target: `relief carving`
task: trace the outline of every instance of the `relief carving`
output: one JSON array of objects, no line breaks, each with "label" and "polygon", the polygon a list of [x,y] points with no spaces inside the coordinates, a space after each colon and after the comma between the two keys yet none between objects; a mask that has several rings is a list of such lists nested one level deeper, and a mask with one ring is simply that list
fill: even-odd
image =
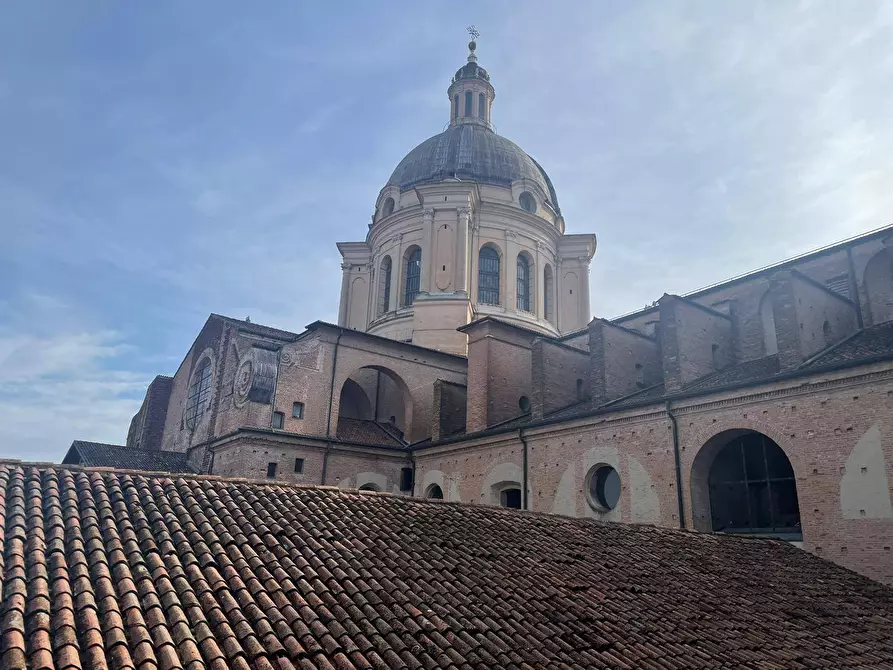
[{"label": "relief carving", "polygon": [[241,408],[248,402],[254,402],[262,404],[268,404],[272,402],[273,391],[278,374],[278,352],[253,346],[242,356],[234,342],[234,347],[238,361],[235,377],[233,383],[233,402],[235,407]]}]

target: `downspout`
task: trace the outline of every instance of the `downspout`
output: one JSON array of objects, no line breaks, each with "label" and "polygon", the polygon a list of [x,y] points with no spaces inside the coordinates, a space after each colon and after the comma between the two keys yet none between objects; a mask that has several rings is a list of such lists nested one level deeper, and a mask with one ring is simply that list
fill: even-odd
[{"label": "downspout", "polygon": [[523,434],[523,426],[519,430],[519,439],[522,444],[522,509],[527,510],[529,509],[528,493],[528,445],[527,440]]},{"label": "downspout", "polygon": [[416,462],[415,455],[414,451],[409,451],[410,456],[412,472],[412,478],[411,497],[416,497]]},{"label": "downspout", "polygon": [[332,449],[331,434],[331,424],[334,388],[337,366],[338,350],[341,338],[343,334],[343,329],[339,329],[339,333],[335,344],[333,356],[332,373],[330,383],[330,389],[327,416],[327,428],[326,432],[327,444],[322,467],[321,480],[322,485],[326,484],[328,460]]},{"label": "downspout", "polygon": [[681,460],[678,435],[678,424],[676,418],[671,410],[669,401],[666,401],[666,408],[667,415],[671,422],[672,426],[672,434],[675,469],[677,499],[678,513],[680,526],[681,530],[686,528],[686,524],[682,486],[682,479]]}]

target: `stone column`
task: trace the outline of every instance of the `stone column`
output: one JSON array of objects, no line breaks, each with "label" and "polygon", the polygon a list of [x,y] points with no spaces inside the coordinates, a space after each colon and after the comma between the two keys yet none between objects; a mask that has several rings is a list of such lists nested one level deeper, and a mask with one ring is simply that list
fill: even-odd
[{"label": "stone column", "polygon": [[349,313],[349,289],[351,265],[347,263],[341,263],[342,273],[342,282],[338,322],[338,326],[347,327],[347,316]]},{"label": "stone column", "polygon": [[405,271],[403,255],[404,254],[403,243],[403,234],[401,233],[391,241],[396,243],[396,256],[392,255],[392,265],[391,286],[389,306],[392,311],[399,309],[401,305],[400,301],[402,298],[401,289],[403,278]]},{"label": "stone column", "polygon": [[502,302],[504,306],[507,310],[517,310],[517,266],[518,246],[516,241],[517,235],[515,231],[507,229],[505,231],[505,256],[503,260],[503,274],[505,278],[505,296]]},{"label": "stone column", "polygon": [[580,291],[580,328],[587,326],[591,319],[590,292],[589,274],[590,272],[590,260],[587,256],[579,257],[581,282]]},{"label": "stone column", "polygon": [[535,278],[534,284],[535,288],[533,297],[534,301],[534,313],[538,319],[545,319],[543,300],[544,294],[544,263],[543,250],[544,246],[541,241],[536,241]]},{"label": "stone column", "polygon": [[468,278],[469,232],[469,226],[471,211],[469,207],[462,207],[457,210],[457,248],[455,276],[455,281],[456,291],[464,293],[467,295],[470,293]]},{"label": "stone column", "polygon": [[554,301],[553,308],[555,316],[555,324],[560,333],[563,333],[564,324],[561,315],[561,307],[563,296],[563,258],[556,255],[555,260],[554,275],[553,279],[554,285]]},{"label": "stone column", "polygon": [[429,293],[432,282],[432,277],[433,265],[432,261],[433,249],[433,230],[435,210],[432,208],[427,208],[423,210],[423,237],[421,246],[420,293]]}]

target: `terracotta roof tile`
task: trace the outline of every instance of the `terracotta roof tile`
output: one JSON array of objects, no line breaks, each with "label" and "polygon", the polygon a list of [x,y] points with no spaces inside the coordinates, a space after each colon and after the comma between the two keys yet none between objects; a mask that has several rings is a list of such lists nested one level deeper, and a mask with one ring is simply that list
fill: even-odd
[{"label": "terracotta roof tile", "polygon": [[368,670],[374,668],[784,668],[893,667],[893,591],[780,542],[626,526],[332,489],[228,481],[207,477],[90,471],[0,463],[1,667],[186,669],[213,668]]}]

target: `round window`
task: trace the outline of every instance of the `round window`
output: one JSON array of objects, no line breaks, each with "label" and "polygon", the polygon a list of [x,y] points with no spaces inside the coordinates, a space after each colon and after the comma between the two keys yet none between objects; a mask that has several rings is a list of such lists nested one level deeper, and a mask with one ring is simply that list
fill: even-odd
[{"label": "round window", "polygon": [[519,198],[519,203],[522,209],[529,212],[536,212],[537,206],[535,198],[528,192],[524,191]]},{"label": "round window", "polygon": [[522,412],[526,413],[530,411],[530,399],[526,396],[521,396],[519,399],[519,407]]},{"label": "round window", "polygon": [[592,508],[600,512],[606,512],[615,508],[619,501],[621,490],[621,481],[618,472],[609,465],[602,464],[595,466],[589,470],[586,480],[586,495],[587,501]]}]

